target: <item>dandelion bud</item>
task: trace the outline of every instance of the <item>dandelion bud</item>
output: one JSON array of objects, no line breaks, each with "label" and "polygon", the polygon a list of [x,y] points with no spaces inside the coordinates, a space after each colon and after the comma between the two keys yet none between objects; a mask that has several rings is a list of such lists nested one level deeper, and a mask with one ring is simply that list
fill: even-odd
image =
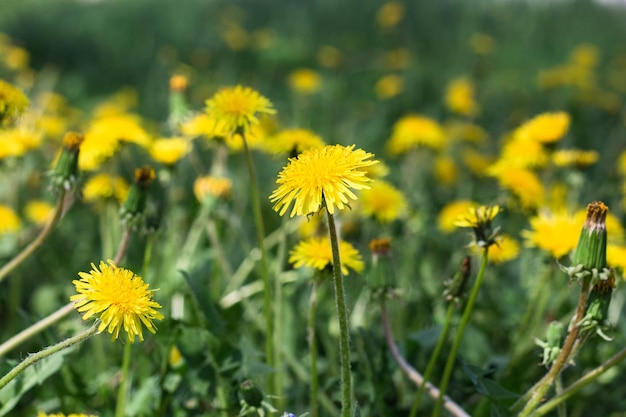
[{"label": "dandelion bud", "polygon": [[239,386],[239,393],[242,401],[244,401],[249,407],[260,408],[262,404],[264,397],[262,392],[254,382],[250,380],[244,380]]},{"label": "dandelion bud", "polygon": [[171,127],[176,131],[181,123],[182,124],[189,112],[185,94],[188,84],[188,78],[182,75],[174,75],[170,78],[169,85],[170,89],[169,104],[169,122]]},{"label": "dandelion bud", "polygon": [[446,287],[443,294],[445,301],[454,301],[458,304],[463,295],[465,287],[470,278],[471,270],[471,256],[465,256],[460,267],[456,272],[453,278],[445,283]]},{"label": "dandelion bud", "polygon": [[547,366],[552,363],[556,359],[560,352],[564,334],[564,325],[556,320],[550,323],[546,332],[546,342],[535,338],[535,343],[539,346],[544,349],[542,357],[542,364]]},{"label": "dandelion bud", "polygon": [[590,293],[585,316],[578,323],[581,328],[581,333],[584,335],[595,333],[607,341],[612,340],[602,331],[607,329],[610,325],[608,321],[608,312],[611,300],[613,290],[615,287],[615,279],[614,272],[611,271],[608,279],[604,280],[598,280],[593,287]]},{"label": "dandelion bud", "polygon": [[82,134],[75,132],[68,132],[64,137],[62,150],[55,167],[51,175],[52,186],[57,189],[71,190],[76,183],[78,175],[78,160],[80,147],[84,140],[84,136]]},{"label": "dandelion bud", "polygon": [[373,239],[369,244],[369,248],[372,254],[372,267],[367,277],[367,281],[368,285],[372,291],[372,296],[376,298],[385,296],[392,295],[396,286],[395,281],[395,274],[392,261],[391,252],[391,238],[381,238],[379,239]]},{"label": "dandelion bud", "polygon": [[136,169],[135,173],[135,182],[131,187],[126,200],[121,210],[122,221],[130,226],[137,227],[135,226],[143,225],[145,219],[143,214],[145,209],[149,187],[155,178],[155,173],[152,167],[144,167]]}]

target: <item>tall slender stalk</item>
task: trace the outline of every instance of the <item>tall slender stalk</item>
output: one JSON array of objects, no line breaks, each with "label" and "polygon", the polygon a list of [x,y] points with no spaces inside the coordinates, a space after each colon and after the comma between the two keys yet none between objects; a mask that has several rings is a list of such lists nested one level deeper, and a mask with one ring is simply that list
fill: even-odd
[{"label": "tall slender stalk", "polygon": [[[242,137],[250,179],[250,184],[253,212],[256,226],[257,240],[261,256],[260,260],[261,276],[264,288],[264,312],[266,328],[265,343],[266,362],[270,367],[275,368],[274,344],[273,317],[272,306],[271,301],[272,297],[267,264],[267,256],[264,241],[265,237],[265,233],[261,209],[261,204],[257,177],[250,149],[246,139],[245,134],[242,129],[239,133]],[[276,383],[276,370],[268,374],[268,385],[271,393],[278,396],[280,393]]]},{"label": "tall slender stalk", "polygon": [[30,366],[60,351],[83,341],[98,333],[97,324],[94,325],[77,335],[67,339],[55,345],[46,348],[34,354],[30,355],[24,360],[17,365],[3,377],[0,380],[0,390],[5,386],[22,372]]},{"label": "tall slender stalk", "polygon": [[333,272],[336,307],[338,317],[340,337],[339,343],[340,353],[341,381],[342,417],[352,417],[353,410],[352,393],[352,379],[350,362],[349,331],[347,307],[345,297],[345,293],[339,248],[339,240],[336,228],[334,216],[327,210],[329,233],[333,258]]},{"label": "tall slender stalk", "polygon": [[122,369],[121,380],[118,389],[116,409],[115,413],[115,417],[124,417],[125,413],[127,398],[127,394],[129,387],[129,368],[132,349],[132,343],[126,343],[124,347],[124,352],[123,356]]},{"label": "tall slender stalk", "polygon": [[317,301],[317,293],[319,284],[317,278],[315,276],[311,289],[311,293],[309,301],[309,305],[307,330],[310,358],[310,405],[309,412],[311,417],[318,417],[318,384],[317,361],[317,351],[315,329],[315,317]]},{"label": "tall slender stalk", "polygon": [[465,329],[468,323],[483,279],[487,264],[488,258],[488,245],[483,250],[482,258],[479,271],[467,303],[465,307],[461,321],[453,344],[448,356],[446,364],[440,385],[440,393],[435,405],[433,413],[433,417],[439,417],[443,403],[443,398],[446,392],[451,376],[453,370],[457,352],[459,348]]},{"label": "tall slender stalk", "polygon": [[449,328],[454,310],[454,303],[450,301],[448,308],[443,328],[433,352],[430,358],[423,376],[425,382],[419,388],[411,409],[410,417],[416,417],[419,404],[427,383],[430,379],[435,365],[448,334]]},{"label": "tall slender stalk", "polygon": [[35,251],[49,235],[61,218],[64,211],[64,202],[66,193],[63,188],[58,197],[58,201],[53,216],[44,227],[36,238],[17,255],[0,269],[0,283],[12,271],[31,255],[35,252]]}]

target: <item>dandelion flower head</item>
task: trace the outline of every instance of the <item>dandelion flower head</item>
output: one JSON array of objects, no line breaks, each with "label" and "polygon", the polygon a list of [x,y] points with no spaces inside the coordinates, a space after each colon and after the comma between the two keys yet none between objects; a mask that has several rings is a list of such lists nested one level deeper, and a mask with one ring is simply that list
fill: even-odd
[{"label": "dandelion flower head", "polygon": [[173,165],[185,156],[190,150],[190,144],[188,140],[178,137],[173,138],[163,138],[155,140],[151,145],[149,149],[151,157],[156,161],[166,165]]},{"label": "dandelion flower head", "polygon": [[46,224],[52,215],[54,208],[54,206],[48,202],[39,200],[34,200],[26,204],[25,211],[25,215],[27,219],[38,225],[42,225]]},{"label": "dandelion flower head", "polygon": [[580,231],[585,218],[578,215],[572,215],[564,211],[553,212],[541,211],[539,214],[530,219],[530,224],[531,230],[526,230],[522,231],[522,236],[526,239],[525,245],[529,247],[537,247],[547,252],[558,259],[566,255],[575,249],[580,235]]},{"label": "dandelion flower head", "polygon": [[438,216],[438,226],[440,230],[446,233],[450,233],[455,230],[458,217],[466,213],[471,209],[477,207],[479,203],[469,200],[455,200],[442,208]]},{"label": "dandelion flower head", "polygon": [[[498,238],[495,244],[490,247],[489,254],[489,261],[495,264],[505,263],[515,259],[519,255],[520,249],[519,243],[509,235],[501,234]],[[480,255],[480,248],[475,245],[473,247],[475,254]]]},{"label": "dandelion flower head", "polygon": [[372,217],[382,223],[388,223],[398,219],[406,214],[408,209],[408,204],[406,198],[403,193],[391,184],[385,181],[379,180],[373,183],[371,188],[362,190],[359,196],[359,208],[362,214],[368,217]]},{"label": "dandelion flower head", "polygon": [[475,116],[479,111],[479,106],[475,99],[475,95],[474,86],[468,78],[459,78],[452,81],[447,88],[445,98],[445,103],[448,109],[454,113],[464,116]]},{"label": "dandelion flower head", "polygon": [[539,178],[536,173],[528,169],[515,167],[507,167],[505,163],[498,163],[489,168],[488,173],[499,180],[500,186],[511,191],[519,200],[524,208],[534,208],[538,207],[544,203],[545,193],[544,185]]},{"label": "dandelion flower head", "polygon": [[112,335],[113,340],[117,339],[122,328],[127,333],[129,342],[133,343],[136,335],[143,342],[142,323],[152,333],[157,332],[153,320],[163,320],[163,315],[154,309],[162,307],[152,299],[153,291],[148,289],[149,285],[131,271],[117,266],[110,259],[107,264],[101,261],[98,269],[92,262],[92,269],[89,273],[79,272],[81,279],[72,281],[78,294],[71,296],[70,300],[75,302],[74,307],[83,314],[83,321],[95,315],[100,319],[99,332],[106,330]]},{"label": "dandelion flower head", "polygon": [[101,173],[90,178],[83,187],[83,198],[88,202],[93,202],[114,197],[119,203],[123,203],[128,195],[131,186],[122,177],[112,176],[105,173]]},{"label": "dandelion flower head", "polygon": [[294,129],[285,129],[281,131],[273,137],[268,139],[264,145],[270,153],[279,154],[284,154],[289,155],[295,153],[300,153],[305,150],[324,146],[325,144],[324,140],[318,135],[307,129],[292,128]]},{"label": "dandelion flower head", "polygon": [[209,197],[224,198],[229,198],[232,191],[232,182],[231,178],[210,176],[203,176],[196,179],[193,186],[194,194],[200,203]]},{"label": "dandelion flower head", "polygon": [[443,129],[437,122],[432,119],[418,115],[409,115],[401,118],[394,124],[391,137],[387,143],[388,152],[393,155],[399,155],[419,146],[425,146],[434,149],[441,149],[446,143],[446,137]]},{"label": "dandelion flower head", "polygon": [[[323,270],[328,267],[332,267],[333,263],[332,250],[329,237],[314,237],[301,241],[290,253],[289,262],[296,268],[307,267],[311,267],[319,270]],[[340,240],[339,245],[340,257],[342,265],[341,269],[344,275],[348,275],[350,269],[356,272],[362,271],[364,267],[364,263],[358,250],[349,243]]]},{"label": "dandelion flower head", "polygon": [[291,88],[296,92],[305,95],[313,94],[320,90],[322,79],[319,73],[309,68],[299,68],[290,73],[288,81]]},{"label": "dandelion flower head", "polygon": [[584,168],[594,164],[598,161],[599,155],[597,151],[586,151],[578,149],[564,149],[555,151],[552,155],[552,160],[555,166],[562,167],[569,167]]},{"label": "dandelion flower head", "polygon": [[376,83],[374,87],[374,90],[377,96],[380,100],[384,100],[389,99],[398,95],[402,93],[404,89],[404,79],[402,76],[395,74],[390,74],[380,78]]},{"label": "dandelion flower head", "polygon": [[7,206],[0,205],[0,236],[4,234],[16,232],[21,226],[21,222],[19,217],[14,210]]},{"label": "dandelion flower head", "polygon": [[0,79],[0,125],[13,120],[23,113],[29,105],[28,98],[24,95],[22,91],[10,84]]},{"label": "dandelion flower head", "polygon": [[224,122],[227,130],[234,132],[240,129],[246,132],[250,129],[251,125],[260,123],[257,115],[262,114],[275,114],[276,112],[270,101],[251,88],[238,85],[235,87],[227,87],[220,90],[210,99],[206,101],[206,110],[207,114],[215,119],[220,120]]},{"label": "dandelion flower head", "polygon": [[564,112],[556,112],[552,113],[544,113],[536,116],[522,125],[517,130],[517,134],[526,136],[533,140],[543,143],[552,143],[558,141],[566,134],[570,124],[570,117],[568,113]]},{"label": "dandelion flower head", "polygon": [[323,147],[306,150],[294,158],[290,158],[288,163],[279,174],[276,182],[279,186],[270,196],[270,201],[276,204],[272,207],[282,216],[294,202],[290,217],[296,215],[305,215],[319,211],[324,203],[330,214],[334,214],[335,207],[341,210],[348,204],[350,199],[356,200],[357,196],[351,191],[369,188],[366,183],[371,181],[362,168],[378,163],[371,159],[374,155],[366,152],[361,149],[354,149],[355,145],[346,147],[339,145],[328,145]]}]

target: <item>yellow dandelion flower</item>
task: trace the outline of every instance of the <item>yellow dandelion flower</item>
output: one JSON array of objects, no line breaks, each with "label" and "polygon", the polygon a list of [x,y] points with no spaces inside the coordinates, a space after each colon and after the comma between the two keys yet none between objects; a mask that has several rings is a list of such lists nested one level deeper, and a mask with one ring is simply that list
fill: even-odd
[{"label": "yellow dandelion flower", "polygon": [[223,23],[222,28],[220,32],[221,37],[229,48],[234,51],[239,51],[245,49],[248,45],[250,41],[250,36],[248,32],[242,27],[237,23],[232,21],[228,21]]},{"label": "yellow dandelion flower", "polygon": [[519,134],[519,130],[511,136],[504,144],[500,158],[506,166],[512,165],[521,168],[535,168],[547,165],[549,158],[548,153],[542,144],[526,135]]},{"label": "yellow dandelion flower", "polygon": [[169,352],[168,359],[168,363],[171,367],[176,368],[183,364],[184,363],[184,359],[179,349],[178,349],[176,345],[172,346]]},{"label": "yellow dandelion flower", "polygon": [[435,161],[434,172],[435,172],[435,176],[440,183],[444,185],[450,185],[455,184],[458,178],[458,171],[457,164],[454,159],[448,156],[438,156]]},{"label": "yellow dandelion flower", "polygon": [[570,214],[565,211],[551,212],[547,211],[543,211],[530,219],[531,230],[526,230],[522,231],[522,235],[526,240],[525,245],[529,247],[537,247],[549,253],[556,258],[560,258],[566,255],[575,249],[580,235],[580,231],[584,222],[584,216]]},{"label": "yellow dandelion flower", "polygon": [[589,43],[583,43],[574,48],[570,54],[569,60],[572,64],[583,67],[588,68],[592,68],[596,67],[598,62],[599,62],[600,52],[597,46]]},{"label": "yellow dandelion flower", "polygon": [[114,197],[119,203],[123,203],[126,199],[128,195],[130,187],[126,180],[120,177],[113,177],[107,174],[104,173],[93,176],[88,180],[83,188],[83,198],[88,202],[93,202]]},{"label": "yellow dandelion flower", "polygon": [[609,243],[607,246],[607,263],[609,267],[614,268],[620,270],[623,274],[626,270],[626,247],[622,245],[618,245]]},{"label": "yellow dandelion flower", "polygon": [[206,177],[200,177],[195,180],[193,187],[194,194],[198,200],[198,201],[203,202],[207,197],[211,196],[219,198],[229,198],[232,191],[232,180],[228,178],[222,177],[204,176]]},{"label": "yellow dandelion flower", "polygon": [[29,105],[28,99],[21,90],[6,82],[0,79],[0,126],[14,120],[24,112]]},{"label": "yellow dandelion flower", "polygon": [[325,142],[322,138],[311,131],[306,129],[286,129],[281,131],[273,137],[267,140],[264,145],[270,153],[292,155],[300,153],[305,150],[324,146]]},{"label": "yellow dandelion flower", "polygon": [[38,225],[43,225],[47,223],[52,215],[54,210],[54,206],[48,202],[44,201],[36,200],[28,202],[25,208],[25,215],[27,219],[34,223]]},{"label": "yellow dandelion flower", "polygon": [[486,176],[488,169],[492,164],[494,158],[479,152],[473,149],[464,149],[461,156],[464,164],[471,172],[478,176]]},{"label": "yellow dandelion flower", "polygon": [[391,184],[385,181],[377,180],[372,184],[371,188],[361,191],[359,197],[359,205],[360,211],[364,216],[373,218],[382,223],[388,223],[398,219],[406,215],[408,210],[408,204],[406,198],[403,193]]},{"label": "yellow dandelion flower", "polygon": [[291,88],[297,93],[305,95],[313,94],[319,91],[322,83],[322,79],[319,73],[309,68],[300,68],[291,72],[289,75],[288,81]]},{"label": "yellow dandelion flower", "polygon": [[[315,237],[302,241],[290,252],[289,262],[296,268],[307,267],[323,270],[333,265],[332,249],[328,237]],[[339,247],[340,257],[342,265],[341,267],[343,275],[348,275],[350,270],[357,272],[361,272],[364,267],[364,263],[358,250],[349,243],[339,240]]]},{"label": "yellow dandelion flower", "polygon": [[318,62],[320,66],[327,68],[334,68],[338,67],[342,60],[342,54],[340,50],[335,47],[328,45],[322,45],[318,50],[316,56]]},{"label": "yellow dandelion flower", "polygon": [[444,125],[444,129],[447,136],[451,139],[458,140],[475,144],[480,145],[484,143],[488,136],[487,132],[481,127],[475,124],[455,119],[447,122]]},{"label": "yellow dandelion flower", "polygon": [[497,215],[500,211],[500,207],[498,205],[490,206],[480,205],[482,206],[471,207],[464,213],[460,214],[455,221],[455,226],[461,228],[479,228],[491,223],[491,222]]},{"label": "yellow dandelion flower", "polygon": [[220,138],[225,138],[233,133],[227,129],[226,123],[222,120],[218,120],[206,114],[198,114],[193,117],[181,125],[181,131],[185,136],[195,137],[203,135],[209,139]]},{"label": "yellow dandelion flower", "polygon": [[480,33],[476,33],[471,36],[470,41],[470,45],[473,51],[478,55],[489,55],[493,51],[495,44],[495,40],[490,36],[486,34]]},{"label": "yellow dandelion flower", "polygon": [[412,57],[413,55],[410,49],[406,48],[396,48],[388,51],[384,53],[382,61],[385,68],[392,71],[399,71],[404,70],[410,66]]},{"label": "yellow dandelion flower", "polygon": [[25,49],[15,46],[11,46],[6,52],[4,57],[6,66],[10,69],[14,70],[18,70],[27,69],[29,62],[29,53]]},{"label": "yellow dandelion flower", "polygon": [[564,150],[557,150],[552,155],[553,164],[559,167],[567,167],[572,166],[578,168],[584,168],[594,164],[599,160],[599,154],[595,151],[587,151],[576,149],[568,149]]},{"label": "yellow dandelion flower", "polygon": [[514,167],[508,167],[504,164],[497,164],[497,166],[492,166],[489,171],[489,175],[493,176],[498,179],[500,186],[512,192],[519,200],[524,208],[536,208],[543,204],[545,195],[544,187],[538,176],[533,172],[527,169]]},{"label": "yellow dandelion flower", "polygon": [[443,128],[435,121],[429,118],[417,115],[409,115],[401,118],[394,124],[391,137],[387,144],[388,151],[393,155],[399,155],[421,145],[436,149],[440,149],[446,144],[446,137]]},{"label": "yellow dandelion flower", "polygon": [[553,113],[544,113],[536,116],[522,125],[517,129],[516,134],[526,136],[531,139],[543,143],[552,143],[558,141],[566,134],[570,124],[570,117],[568,113],[564,112],[557,112]]},{"label": "yellow dandelion flower", "polygon": [[[251,149],[265,150],[268,138],[268,132],[263,123],[251,126],[249,131],[245,135],[247,145]],[[241,152],[244,148],[244,144],[242,136],[238,133],[230,134],[224,138],[224,142],[231,152]]]},{"label": "yellow dandelion flower", "polygon": [[150,147],[149,150],[151,157],[156,161],[166,165],[173,165],[185,156],[190,150],[190,144],[185,138],[162,138],[154,141]]},{"label": "yellow dandelion flower", "polygon": [[112,336],[113,340],[117,339],[122,328],[127,333],[129,341],[133,343],[136,335],[143,342],[142,322],[151,333],[157,332],[153,320],[163,320],[163,315],[154,309],[162,307],[152,299],[153,291],[148,289],[149,285],[131,271],[117,266],[110,259],[107,266],[106,262],[100,261],[99,269],[92,263],[92,269],[89,273],[79,272],[81,279],[72,281],[78,294],[71,296],[70,300],[75,302],[74,307],[83,314],[83,321],[95,316],[101,320],[97,331],[101,332],[106,329]]},{"label": "yellow dandelion flower", "polygon": [[471,209],[477,207],[479,203],[469,200],[456,200],[443,207],[439,213],[438,218],[438,226],[440,230],[446,233],[452,233],[456,228],[456,222],[458,217],[466,213]]},{"label": "yellow dandelion flower", "polygon": [[281,216],[285,214],[292,202],[294,203],[290,216],[299,215],[305,215],[319,211],[325,205],[329,213],[333,214],[336,207],[341,210],[348,204],[349,199],[356,200],[357,196],[351,191],[369,188],[367,184],[370,180],[362,169],[378,162],[370,159],[375,156],[360,149],[354,150],[355,145],[346,147],[339,145],[328,145],[323,147],[306,150],[294,158],[290,158],[288,163],[279,174],[276,182],[279,186],[270,196],[270,201],[275,203],[273,207]]},{"label": "yellow dandelion flower", "polygon": [[21,222],[19,217],[12,208],[8,207],[9,206],[0,205],[0,236],[6,234],[16,232],[21,226]]},{"label": "yellow dandelion flower", "polygon": [[454,113],[465,116],[475,116],[479,111],[479,107],[475,99],[475,93],[473,84],[467,78],[460,78],[452,81],[447,87],[445,97],[445,103],[448,109]]},{"label": "yellow dandelion flower", "polygon": [[396,1],[392,0],[384,3],[379,9],[376,17],[378,25],[381,29],[387,30],[393,28],[398,25],[403,18],[405,13],[404,6],[400,1]]},{"label": "yellow dandelion flower", "polygon": [[23,127],[17,127],[0,131],[0,159],[13,156],[14,157],[22,156],[23,155],[30,150],[38,148],[42,142],[42,136],[40,132],[36,132]]},{"label": "yellow dandelion flower", "polygon": [[404,79],[402,76],[395,74],[392,74],[381,77],[375,84],[374,90],[377,96],[380,100],[384,100],[389,99],[398,95],[403,92],[404,88]]},{"label": "yellow dandelion flower", "polygon": [[242,129],[245,133],[249,130],[251,125],[260,123],[256,114],[275,114],[276,112],[270,101],[251,88],[239,86],[223,88],[219,91],[210,99],[206,101],[206,111],[208,115],[218,120],[223,120],[228,131],[233,132]]},{"label": "yellow dandelion flower", "polygon": [[377,164],[368,166],[363,169],[367,177],[374,179],[383,178],[389,175],[390,169],[383,161],[379,160]]},{"label": "yellow dandelion flower", "polygon": [[[495,264],[501,264],[515,259],[519,255],[520,249],[519,243],[511,237],[505,234],[501,234],[498,238],[495,244],[490,247],[489,254],[489,261]],[[480,255],[481,251],[479,247],[475,245],[472,246],[476,255]]]}]

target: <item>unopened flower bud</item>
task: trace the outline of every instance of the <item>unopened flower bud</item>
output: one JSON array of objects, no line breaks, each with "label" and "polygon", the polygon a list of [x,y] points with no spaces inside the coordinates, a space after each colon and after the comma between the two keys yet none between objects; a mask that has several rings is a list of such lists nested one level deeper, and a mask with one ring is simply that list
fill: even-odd
[{"label": "unopened flower bud", "polygon": [[62,149],[53,172],[50,174],[52,186],[57,190],[62,189],[69,191],[76,184],[78,176],[78,160],[80,147],[84,140],[84,136],[76,132],[68,132],[64,137]]},{"label": "unopened flower bud", "polygon": [[369,247],[372,254],[372,267],[367,277],[367,281],[368,285],[372,291],[372,296],[376,298],[379,297],[386,297],[394,294],[395,286],[395,274],[391,254],[391,238],[381,238],[370,241]]},{"label": "unopened flower bud", "polygon": [[155,173],[152,167],[144,167],[136,169],[135,173],[135,181],[131,187],[126,200],[120,211],[123,222],[132,227],[143,226],[145,221],[144,212],[148,195],[148,190],[155,178]]}]

